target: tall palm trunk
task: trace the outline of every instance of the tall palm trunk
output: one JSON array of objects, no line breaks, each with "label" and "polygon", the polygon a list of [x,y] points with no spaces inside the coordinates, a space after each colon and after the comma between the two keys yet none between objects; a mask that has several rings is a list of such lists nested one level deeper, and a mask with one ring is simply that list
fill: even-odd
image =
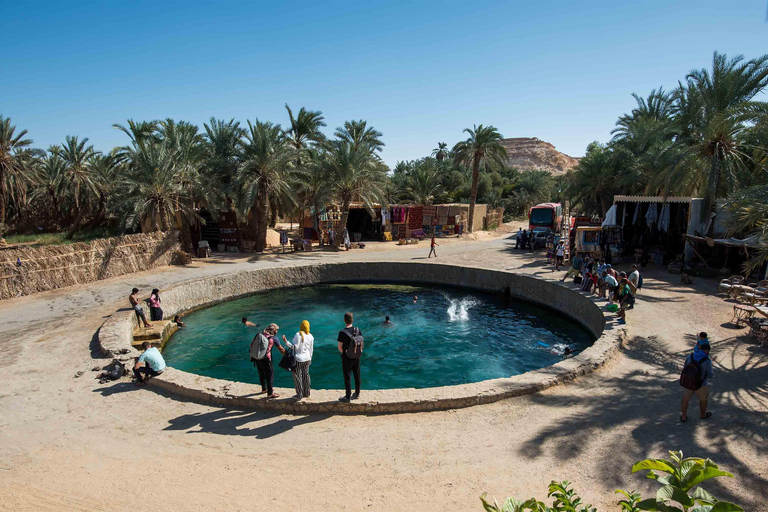
[{"label": "tall palm trunk", "polygon": [[6,191],[5,176],[5,172],[0,166],[0,224],[4,224],[6,217]]},{"label": "tall palm trunk", "polygon": [[263,252],[266,247],[266,237],[268,226],[269,202],[262,193],[257,198],[254,205],[254,210],[255,216],[254,223],[256,231],[255,236],[255,252]]},{"label": "tall palm trunk", "polygon": [[[192,237],[190,223],[190,219],[186,218],[182,215],[182,227],[181,232],[182,250],[191,254],[195,254],[194,247],[192,241]],[[192,212],[192,201],[186,198],[184,201],[186,208],[182,211]]]},{"label": "tall palm trunk", "polygon": [[[323,235],[321,231],[320,226],[318,219],[320,207],[316,202],[314,208],[314,214],[312,215],[313,225],[313,229],[318,237],[319,245],[322,246],[323,244]],[[304,226],[300,226],[300,230],[301,228]]]},{"label": "tall palm trunk", "polygon": [[168,212],[165,206],[164,202],[161,202],[159,206],[161,207],[159,212],[162,232],[166,232],[170,231],[170,224],[168,216]]},{"label": "tall palm trunk", "polygon": [[342,204],[342,212],[339,224],[338,232],[336,233],[335,242],[335,247],[340,247],[344,242],[344,233],[346,229],[349,214],[350,196],[344,196]]},{"label": "tall palm trunk", "polygon": [[79,208],[76,215],[75,219],[66,236],[66,239],[72,239],[74,235],[78,230],[85,214],[85,208]]},{"label": "tall palm trunk", "polygon": [[474,226],[474,217],[479,178],[479,168],[481,156],[477,154],[474,155],[472,170],[472,180],[468,222],[468,231],[469,233],[473,232]]}]

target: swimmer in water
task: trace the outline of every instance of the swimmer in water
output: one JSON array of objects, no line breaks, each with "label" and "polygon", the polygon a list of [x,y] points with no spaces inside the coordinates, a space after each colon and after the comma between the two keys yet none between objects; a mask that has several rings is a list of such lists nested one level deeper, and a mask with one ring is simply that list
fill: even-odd
[{"label": "swimmer in water", "polygon": [[384,326],[388,327],[394,325],[393,322],[390,321],[390,317],[389,316],[385,316],[385,320],[383,324]]},{"label": "swimmer in water", "polygon": [[242,317],[241,322],[242,323],[247,327],[257,327],[260,325],[257,323],[253,323],[247,320],[247,317]]},{"label": "swimmer in water", "polygon": [[418,298],[415,294],[413,298],[413,303],[417,303]]}]

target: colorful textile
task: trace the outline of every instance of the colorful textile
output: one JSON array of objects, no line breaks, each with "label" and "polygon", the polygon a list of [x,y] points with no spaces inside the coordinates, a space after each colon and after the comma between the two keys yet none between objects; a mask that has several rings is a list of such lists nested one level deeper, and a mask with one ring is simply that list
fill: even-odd
[{"label": "colorful textile", "polygon": [[431,220],[431,224],[432,226],[436,226],[439,224],[439,220],[437,216],[433,216]]},{"label": "colorful textile", "polygon": [[427,216],[433,216],[437,214],[437,207],[435,206],[424,206],[423,209],[423,215]]},{"label": "colorful textile", "polygon": [[399,225],[398,226],[398,238],[405,238],[406,236],[406,226],[405,224],[401,224]]},{"label": "colorful textile", "polygon": [[422,220],[423,216],[422,211],[423,211],[422,207],[419,206],[410,208],[409,213],[409,219],[408,224],[411,229],[420,229],[422,225]]}]

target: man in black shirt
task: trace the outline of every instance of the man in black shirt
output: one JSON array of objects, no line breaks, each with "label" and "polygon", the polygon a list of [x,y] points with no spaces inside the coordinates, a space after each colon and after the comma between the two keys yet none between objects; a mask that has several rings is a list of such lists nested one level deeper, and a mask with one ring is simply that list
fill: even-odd
[{"label": "man in black shirt", "polygon": [[[346,395],[338,400],[342,402],[347,402],[359,398],[360,390],[360,358],[351,358],[347,356],[347,350],[355,335],[362,335],[361,331],[353,325],[353,315],[350,311],[344,314],[345,328],[339,332],[338,339],[338,348],[341,354],[342,364]],[[350,374],[354,374],[355,386],[355,393],[351,395],[351,378]]]}]

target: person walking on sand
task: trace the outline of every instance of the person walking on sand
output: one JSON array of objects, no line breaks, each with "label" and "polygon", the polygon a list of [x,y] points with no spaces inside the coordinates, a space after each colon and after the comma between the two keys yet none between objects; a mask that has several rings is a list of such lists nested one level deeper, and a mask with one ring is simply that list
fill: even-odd
[{"label": "person walking on sand", "polygon": [[254,337],[250,347],[250,356],[257,369],[262,390],[261,393],[267,393],[267,398],[271,399],[280,397],[273,391],[274,372],[272,358],[272,349],[276,346],[281,354],[285,354],[285,350],[280,344],[276,337],[279,328],[276,324],[272,323],[262,332],[260,332]]},{"label": "person walking on sand", "polygon": [[687,412],[690,400],[695,395],[699,398],[700,419],[706,419],[712,416],[711,412],[707,411],[709,388],[714,375],[711,360],[709,356],[711,348],[708,342],[697,346],[695,350],[687,356],[680,378],[680,384],[684,388],[684,392],[681,404],[681,411],[680,422],[687,422]]},{"label": "person walking on sand", "polygon": [[[361,385],[360,378],[360,359],[363,349],[363,339],[361,330],[353,325],[353,313],[347,312],[344,316],[345,328],[340,331],[337,339],[338,343],[338,349],[341,355],[343,373],[346,395],[338,400],[345,403],[359,398]],[[355,387],[355,393],[351,394],[351,375],[354,375]]]},{"label": "person walking on sand", "polygon": [[161,300],[159,294],[159,289],[153,289],[149,299],[150,311],[150,317],[152,321],[163,321],[163,311],[161,308]]},{"label": "person walking on sand", "polygon": [[141,344],[144,352],[140,355],[135,364],[133,369],[134,375],[136,379],[135,384],[140,385],[144,384],[149,378],[160,375],[164,370],[166,366],[163,356],[157,348],[153,347],[150,342],[145,342]]},{"label": "person walking on sand", "polygon": [[562,281],[565,282],[568,278],[573,277],[578,277],[581,273],[584,262],[582,257],[577,253],[571,260],[571,265]]},{"label": "person walking on sand", "polygon": [[430,250],[428,258],[431,258],[433,254],[437,257],[436,251],[435,247],[440,245],[436,244],[435,235],[433,234],[431,238]]},{"label": "person walking on sand", "polygon": [[300,329],[293,338],[293,342],[289,342],[283,334],[282,338],[288,348],[293,348],[296,363],[292,372],[296,394],[295,398],[298,400],[310,396],[311,384],[309,369],[313,354],[314,337],[310,332],[310,326],[309,321],[305,320],[300,323]]},{"label": "person walking on sand", "polygon": [[136,288],[133,288],[129,300],[130,304],[136,315],[137,319],[138,326],[141,327],[142,321],[146,329],[152,327],[152,324],[148,323],[145,315],[141,306],[140,300],[138,294],[140,289]]},{"label": "person walking on sand", "polygon": [[556,250],[556,261],[555,265],[556,267],[555,271],[559,271],[560,265],[564,265],[564,258],[565,250],[564,241],[561,240]]}]

